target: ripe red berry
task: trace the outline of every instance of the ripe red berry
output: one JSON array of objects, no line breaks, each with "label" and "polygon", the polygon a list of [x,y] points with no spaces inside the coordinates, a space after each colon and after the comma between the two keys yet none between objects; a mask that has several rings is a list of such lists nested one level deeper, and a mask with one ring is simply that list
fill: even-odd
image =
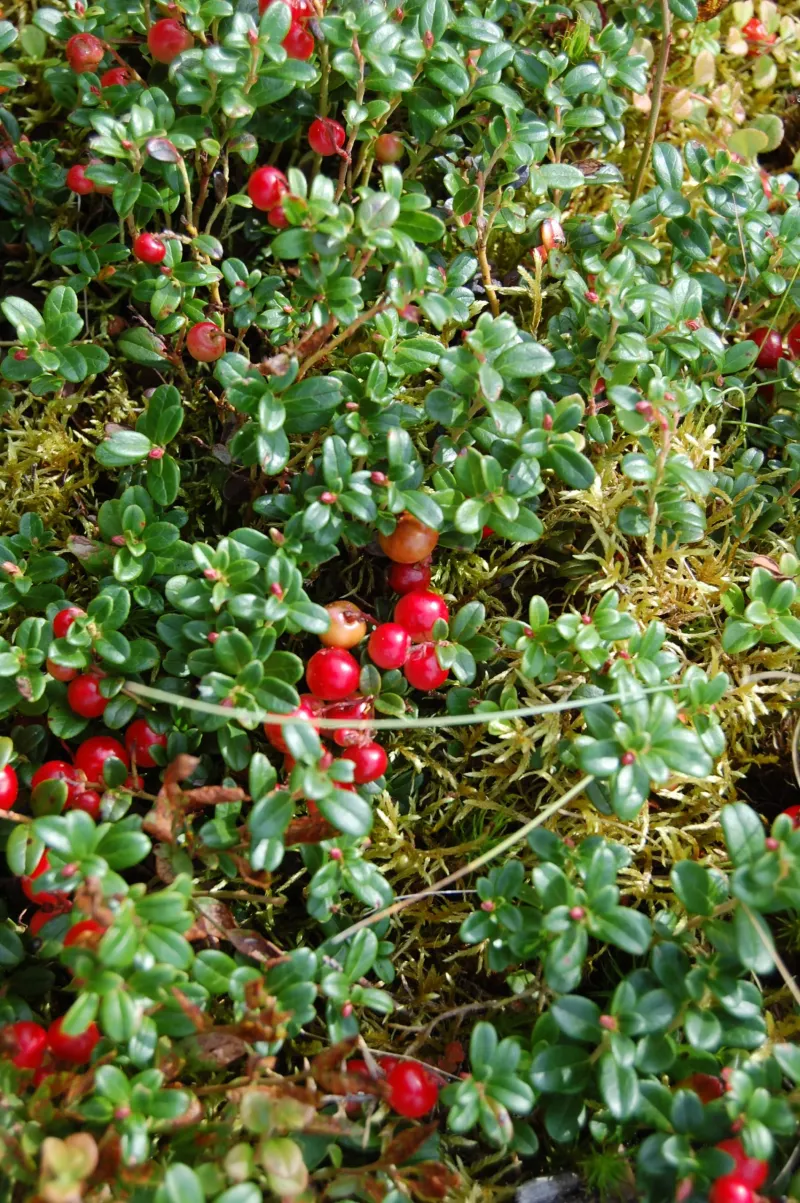
[{"label": "ripe red berry", "polygon": [[321,649],[312,655],[306,667],[306,679],[310,692],[316,697],[328,701],[337,701],[349,697],[358,687],[360,672],[358,663],[348,651],[337,647],[330,647]]},{"label": "ripe red berry", "polygon": [[147,37],[147,44],[151,55],[158,63],[169,64],[181,53],[194,45],[194,39],[191,33],[178,21],[173,18],[163,18],[150,27]]},{"label": "ripe red berry", "polygon": [[417,563],[393,563],[387,575],[387,581],[391,589],[395,592],[402,595],[417,590],[427,589],[431,580],[431,570],[428,564],[424,562]]},{"label": "ripe red berry", "polygon": [[404,667],[404,674],[407,680],[412,687],[425,692],[433,690],[441,686],[448,677],[448,670],[442,668],[437,659],[434,646],[430,644],[422,644],[412,648]]},{"label": "ripe red berry", "polygon": [[[273,747],[284,753],[288,753],[288,748],[283,733],[283,725],[276,723],[264,723],[264,729],[265,735]],[[316,716],[316,710],[313,703],[316,699],[301,698],[300,704],[288,717],[298,721],[309,721],[313,722]]]},{"label": "ripe red berry", "polygon": [[136,759],[137,768],[152,768],[156,766],[156,761],[152,758],[151,750],[154,746],[167,747],[167,734],[159,734],[152,729],[143,717],[132,722],[125,732],[125,745],[131,757]]},{"label": "ripe red berry", "polygon": [[354,766],[354,780],[356,784],[365,784],[376,780],[385,773],[388,763],[388,757],[383,747],[374,741],[369,743],[349,748],[342,754],[342,758],[351,761]]},{"label": "ripe red berry", "polygon": [[366,634],[367,624],[360,610],[351,603],[344,601],[338,601],[325,606],[330,618],[330,625],[328,630],[319,636],[320,642],[327,647],[336,647],[349,649],[361,642]]},{"label": "ripe red berry", "polygon": [[94,785],[104,783],[103,770],[106,761],[110,759],[118,759],[129,769],[130,759],[126,749],[116,738],[101,735],[89,738],[82,743],[76,751],[74,760],[75,768],[81,771],[85,776],[88,782]]},{"label": "ripe red berry", "polygon": [[688,1089],[694,1091],[699,1097],[703,1103],[709,1103],[723,1096],[725,1092],[725,1085],[719,1077],[699,1072],[676,1084],[678,1089]]},{"label": "ripe red berry", "polygon": [[122,66],[116,66],[104,72],[100,79],[101,87],[124,86],[133,81],[133,75],[129,68]]},{"label": "ripe red berry", "polygon": [[65,180],[67,188],[78,195],[87,195],[92,193],[96,190],[93,181],[88,178],[85,173],[86,169],[84,165],[76,164],[68,169]]},{"label": "ripe red berry", "polygon": [[86,673],[78,677],[67,686],[67,699],[72,710],[77,714],[86,718],[96,718],[101,716],[106,708],[109,700],[100,693],[100,679],[96,674]]},{"label": "ripe red berry", "polygon": [[82,937],[99,933],[104,933],[106,929],[103,925],[92,919],[86,919],[78,922],[73,925],[64,937],[63,944],[64,947],[70,947],[83,942]]},{"label": "ripe red berry", "polygon": [[377,666],[384,669],[396,669],[402,667],[407,657],[411,641],[411,637],[404,627],[395,622],[382,624],[374,629],[370,637],[367,650],[370,657]]},{"label": "ripe red berry", "polygon": [[430,1074],[419,1063],[399,1061],[394,1063],[388,1070],[386,1080],[389,1090],[388,1102],[394,1111],[407,1118],[419,1118],[432,1110],[438,1099],[438,1086]]},{"label": "ripe red berry", "polygon": [[79,794],[70,808],[76,810],[82,810],[88,814],[95,820],[100,819],[102,800],[100,794],[93,790],[86,790]]},{"label": "ripe red berry", "polygon": [[302,61],[308,60],[313,53],[315,44],[313,36],[308,32],[303,23],[293,20],[291,27],[281,45],[286,51],[289,58]]},{"label": "ripe red berry", "polygon": [[94,1048],[100,1039],[100,1033],[96,1025],[92,1022],[82,1033],[72,1036],[66,1034],[63,1030],[63,1018],[59,1018],[51,1024],[47,1032],[47,1043],[54,1056],[61,1060],[76,1064],[82,1064],[88,1061]]},{"label": "ripe red berry", "polygon": [[438,594],[427,591],[414,591],[403,596],[395,607],[394,620],[409,633],[413,642],[422,642],[430,639],[434,624],[440,618],[447,622],[449,621],[449,610],[443,598]]},{"label": "ripe red berry", "polygon": [[[290,9],[292,14],[293,20],[300,21],[305,21],[314,15],[314,8],[312,0],[282,0]],[[267,8],[277,0],[259,0],[259,13],[263,15]]]},{"label": "ripe red berry", "polygon": [[68,62],[73,71],[79,74],[93,71],[103,58],[105,51],[102,42],[92,34],[80,33],[70,37],[65,46],[65,55]]},{"label": "ripe red berry", "polygon": [[220,358],[225,353],[226,341],[224,333],[214,322],[204,321],[195,324],[189,329],[186,339],[186,345],[190,355],[199,362],[212,362]]},{"label": "ripe red berry", "polygon": [[48,657],[45,665],[47,671],[53,679],[57,680],[63,683],[67,683],[74,679],[78,676],[78,669],[61,666],[57,664]]},{"label": "ripe red berry", "polygon": [[404,153],[403,143],[398,135],[390,133],[384,133],[379,135],[375,142],[374,151],[377,162],[383,164],[393,164],[399,161]]},{"label": "ripe red berry", "polygon": [[288,182],[284,173],[274,166],[263,166],[254,171],[248,180],[247,189],[248,194],[255,208],[267,212],[275,208],[279,203],[281,199],[289,190]]},{"label": "ripe red berry", "polygon": [[739,1179],[731,1175],[717,1179],[710,1188],[708,1196],[709,1203],[755,1203],[756,1196],[753,1190]]},{"label": "ripe red berry", "polygon": [[35,884],[39,878],[50,870],[49,856],[44,851],[33,873],[20,877],[20,884],[24,894],[33,903],[44,908],[62,908],[67,900],[67,895],[62,892],[50,892],[36,889]]},{"label": "ripe red berry", "polygon": [[167,248],[164,242],[154,234],[147,232],[142,232],[134,240],[132,250],[134,257],[141,262],[152,265],[159,265],[166,258]]},{"label": "ripe red berry", "polygon": [[56,760],[44,763],[33,775],[31,781],[31,786],[34,791],[43,782],[51,780],[64,782],[67,787],[67,797],[66,806],[71,807],[82,790],[82,785],[75,766],[67,762]]},{"label": "ripe red berry", "polygon": [[800,323],[796,323],[789,331],[786,340],[789,353],[794,359],[800,357]]},{"label": "ripe red berry", "polygon": [[16,1067],[26,1069],[36,1069],[40,1066],[45,1053],[47,1041],[47,1033],[41,1025],[31,1021],[19,1021],[3,1029],[3,1042],[6,1046],[16,1050],[12,1053],[10,1060]]},{"label": "ripe red berry", "polygon": [[439,537],[438,532],[422,523],[411,514],[405,513],[400,516],[394,531],[389,535],[379,535],[380,546],[389,559],[402,564],[414,564],[428,557],[437,545]]},{"label": "ripe red berry", "polygon": [[776,35],[769,33],[766,27],[760,19],[752,17],[745,24],[742,28],[742,33],[746,41],[755,44],[764,43],[771,44],[776,41]]},{"label": "ripe red berry", "polygon": [[747,1155],[741,1142],[736,1138],[731,1138],[718,1143],[717,1148],[731,1156],[735,1163],[735,1167],[727,1177],[734,1178],[748,1186],[753,1190],[757,1190],[766,1180],[769,1170],[768,1162]]},{"label": "ripe red berry", "polygon": [[792,821],[793,825],[796,829],[800,827],[800,804],[789,807],[780,813],[787,815]]},{"label": "ripe red berry", "polygon": [[308,142],[311,149],[316,153],[324,157],[336,154],[344,145],[346,136],[344,127],[337,121],[326,118],[317,118],[311,124],[308,131]]},{"label": "ripe red berry", "polygon": [[11,810],[18,796],[18,779],[15,769],[10,765],[6,765],[0,772],[0,811],[6,811]]},{"label": "ripe red berry", "polygon": [[766,327],[758,327],[750,333],[750,339],[758,345],[760,349],[755,362],[757,367],[768,370],[775,370],[780,359],[785,357],[786,353],[782,343],[781,335],[777,330]]},{"label": "ripe red berry", "polygon": [[276,228],[283,229],[288,227],[289,223],[281,202],[268,211],[267,215],[267,219],[270,225]]},{"label": "ripe red berry", "polygon": [[64,638],[75,619],[79,617],[84,616],[85,612],[77,606],[67,606],[56,614],[53,620],[53,633],[55,638]]}]

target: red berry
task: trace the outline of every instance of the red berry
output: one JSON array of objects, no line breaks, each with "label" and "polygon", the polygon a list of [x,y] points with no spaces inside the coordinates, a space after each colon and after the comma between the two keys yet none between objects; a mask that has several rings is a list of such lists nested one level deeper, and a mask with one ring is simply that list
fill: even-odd
[{"label": "red berry", "polygon": [[299,21],[293,21],[289,31],[283,41],[282,46],[286,51],[289,58],[304,61],[309,59],[313,53],[315,44],[313,36],[306,30],[304,24]]},{"label": "red berry", "polygon": [[344,127],[337,121],[326,118],[317,118],[311,124],[308,131],[308,142],[311,149],[316,153],[324,157],[336,154],[344,145],[346,136]]},{"label": "red berry", "polygon": [[67,606],[56,614],[53,620],[53,633],[55,638],[64,638],[75,619],[79,617],[84,616],[85,612],[77,606]]},{"label": "red berry", "polygon": [[394,531],[389,535],[379,535],[380,546],[389,559],[402,564],[414,564],[430,555],[438,543],[439,533],[409,514],[401,514]]},{"label": "red berry", "polygon": [[[324,707],[326,717],[347,723],[352,720],[366,720],[372,716],[372,704],[370,700],[359,696],[357,699]],[[365,732],[344,726],[334,729],[332,734],[333,742],[342,747],[348,747],[365,741]]]},{"label": "red berry", "polygon": [[84,165],[76,164],[69,169],[66,176],[66,187],[78,195],[87,195],[95,192],[95,184],[85,174],[86,169]]},{"label": "red berry", "polygon": [[[282,0],[291,11],[293,20],[300,21],[306,20],[313,16],[315,11],[311,0]],[[278,0],[259,0],[259,13],[263,15],[267,8]]]},{"label": "red berry", "polygon": [[100,693],[100,679],[96,674],[86,673],[78,677],[69,684],[67,690],[67,699],[72,710],[83,718],[96,718],[101,716],[106,708],[109,700]]},{"label": "red berry", "polygon": [[30,901],[44,908],[62,908],[67,900],[67,895],[62,892],[49,892],[35,889],[36,880],[50,870],[49,856],[44,852],[33,872],[29,875],[20,877],[20,884],[23,892]]},{"label": "red berry", "polygon": [[65,55],[69,64],[73,71],[80,74],[93,71],[103,58],[105,51],[102,42],[92,34],[80,33],[70,37],[65,46]]},{"label": "red berry", "polygon": [[739,1179],[732,1175],[728,1175],[716,1180],[710,1188],[708,1196],[709,1203],[755,1203],[756,1196],[753,1190]]},{"label": "red berry", "polygon": [[[283,733],[283,725],[276,723],[270,724],[265,722],[264,727],[265,735],[274,748],[286,754],[288,750]],[[299,721],[314,721],[316,714],[314,707],[308,699],[301,698],[300,705],[288,716]]]},{"label": "red berry", "polygon": [[129,68],[122,66],[116,66],[106,71],[100,78],[101,87],[124,86],[133,81],[133,75]]},{"label": "red berry", "polygon": [[157,762],[153,759],[150,749],[156,746],[167,748],[167,736],[156,732],[151,728],[145,719],[141,718],[132,722],[125,732],[125,744],[128,752],[139,768],[155,768]]},{"label": "red berry", "polygon": [[419,1118],[432,1110],[438,1099],[438,1086],[429,1073],[421,1066],[414,1062],[398,1061],[388,1069],[386,1080],[389,1090],[389,1104],[398,1114],[407,1118]]},{"label": "red berry", "polygon": [[64,781],[67,787],[67,797],[66,806],[69,807],[73,805],[83,788],[75,766],[63,761],[55,760],[44,763],[33,775],[31,781],[31,787],[33,791],[42,783],[49,780]]},{"label": "red berry", "polygon": [[18,1068],[29,1069],[36,1069],[40,1066],[45,1053],[47,1041],[47,1033],[41,1025],[31,1021],[19,1021],[3,1029],[3,1042],[15,1049],[10,1058],[11,1062]]},{"label": "red berry", "polygon": [[394,620],[409,633],[413,642],[422,642],[430,639],[434,624],[440,618],[447,622],[449,621],[449,609],[440,595],[427,591],[414,591],[403,596],[395,607]]},{"label": "red berry", "polygon": [[789,353],[794,359],[800,357],[800,323],[796,323],[789,331],[787,337],[787,345]]},{"label": "red berry", "polygon": [[76,1064],[82,1064],[88,1061],[94,1048],[100,1039],[100,1033],[96,1025],[92,1022],[82,1033],[72,1036],[63,1033],[63,1017],[52,1023],[47,1032],[47,1042],[51,1051],[58,1059]]},{"label": "red berry", "polygon": [[11,765],[6,765],[0,772],[0,811],[9,811],[14,805],[18,796],[18,780],[16,772]]},{"label": "red berry", "polygon": [[284,173],[274,166],[264,166],[259,168],[250,176],[247,186],[247,192],[255,208],[268,212],[276,207],[282,198],[289,190],[288,182]]},{"label": "red berry", "polygon": [[321,649],[312,655],[306,667],[306,680],[310,691],[314,696],[327,701],[337,701],[349,697],[358,687],[360,672],[358,663],[348,651],[335,647]]},{"label": "red berry", "polygon": [[45,666],[48,673],[55,679],[63,683],[67,683],[75,679],[78,675],[78,669],[58,665],[48,657]]},{"label": "red berry", "polygon": [[374,741],[363,745],[349,748],[342,754],[342,758],[351,761],[354,766],[354,780],[357,785],[365,784],[376,780],[385,773],[388,763],[388,757],[383,747]]},{"label": "red berry", "polygon": [[442,668],[437,659],[434,646],[430,644],[422,644],[412,648],[404,667],[404,674],[407,680],[412,687],[425,692],[433,690],[441,686],[448,677],[448,670]]},{"label": "red berry", "polygon": [[289,223],[281,203],[279,203],[267,212],[267,219],[270,225],[276,228],[283,229],[288,227]]},{"label": "red berry", "polygon": [[70,809],[78,810],[82,810],[88,814],[95,820],[100,819],[102,800],[100,794],[92,790],[87,790],[78,795]]},{"label": "red berry", "polygon": [[141,262],[152,265],[159,265],[166,258],[167,249],[165,243],[157,236],[148,232],[142,232],[134,240],[132,250],[134,257]]},{"label": "red berry", "polygon": [[196,360],[202,362],[211,362],[220,358],[225,353],[226,341],[224,333],[214,322],[204,321],[195,324],[189,329],[186,339],[186,345],[190,355]]},{"label": "red berry", "polygon": [[734,1178],[756,1191],[765,1182],[769,1171],[768,1162],[747,1155],[740,1141],[736,1138],[731,1138],[719,1143],[716,1147],[731,1156],[735,1163],[735,1168],[727,1177]]},{"label": "red berry", "polygon": [[800,827],[800,804],[789,807],[780,813],[787,815],[792,821],[793,825],[796,829]]},{"label": "red berry", "polygon": [[393,563],[387,575],[387,582],[393,591],[402,595],[417,590],[427,589],[431,580],[431,570],[428,564],[424,562],[417,563]]},{"label": "red berry", "polygon": [[367,624],[361,612],[357,607],[346,601],[338,601],[325,606],[330,618],[330,625],[328,630],[319,636],[320,642],[327,647],[336,647],[349,649],[361,642],[366,634]]},{"label": "red berry", "polygon": [[80,770],[91,784],[104,784],[103,767],[106,761],[113,758],[120,760],[126,768],[130,768],[130,759],[125,747],[113,737],[101,735],[89,738],[80,745],[75,754],[74,762],[76,768]]},{"label": "red berry", "polygon": [[169,64],[181,53],[194,45],[194,39],[191,33],[178,21],[172,18],[163,18],[150,27],[147,37],[147,44],[151,55],[158,63]]},{"label": "red berry", "polygon": [[755,17],[751,17],[742,28],[742,33],[746,40],[752,43],[766,42],[770,40],[770,36],[763,22]]},{"label": "red berry", "polygon": [[765,327],[759,327],[751,332],[750,339],[758,345],[760,349],[755,362],[757,367],[768,370],[775,370],[780,359],[786,356],[780,333],[776,330]]},{"label": "red berry", "polygon": [[83,943],[82,937],[86,935],[92,935],[98,933],[104,933],[106,929],[103,925],[92,919],[86,919],[78,922],[73,925],[65,936],[63,942],[63,947],[71,947],[79,943]]},{"label": "red berry", "polygon": [[404,627],[395,622],[382,624],[374,629],[370,637],[367,650],[370,657],[377,666],[384,669],[396,669],[402,667],[405,662],[412,638]]},{"label": "red berry", "polygon": [[712,1075],[698,1072],[677,1084],[677,1089],[688,1089],[694,1091],[700,1098],[703,1103],[709,1103],[723,1096],[726,1087],[720,1078]]},{"label": "red berry", "polygon": [[404,148],[400,137],[391,133],[383,133],[375,140],[374,151],[377,162],[383,164],[393,164],[399,161],[404,153]]}]

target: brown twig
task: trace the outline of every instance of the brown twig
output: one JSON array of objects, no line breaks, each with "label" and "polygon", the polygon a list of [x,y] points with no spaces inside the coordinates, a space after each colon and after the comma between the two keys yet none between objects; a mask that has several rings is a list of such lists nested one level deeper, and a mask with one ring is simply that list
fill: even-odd
[{"label": "brown twig", "polygon": [[668,0],[660,0],[663,29],[660,51],[651,93],[651,108],[642,151],[633,182],[631,193],[631,202],[636,201],[642,192],[645,175],[655,139],[662,101],[672,39],[672,17]]}]

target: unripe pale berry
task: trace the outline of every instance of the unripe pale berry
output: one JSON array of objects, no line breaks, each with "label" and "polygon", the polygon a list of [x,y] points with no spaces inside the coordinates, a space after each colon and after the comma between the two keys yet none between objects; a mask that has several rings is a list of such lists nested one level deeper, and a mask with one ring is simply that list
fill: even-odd
[{"label": "unripe pale berry", "polygon": [[401,515],[393,532],[388,535],[379,535],[380,546],[389,559],[401,564],[413,564],[429,556],[438,543],[439,535],[437,531],[427,526],[410,514],[405,513]]},{"label": "unripe pale berry", "polygon": [[399,161],[405,152],[400,136],[392,133],[382,133],[375,141],[374,150],[376,161],[382,164],[393,164]]},{"label": "unripe pale berry", "polygon": [[328,630],[319,636],[320,642],[327,647],[352,648],[362,641],[366,634],[367,624],[360,610],[347,601],[338,601],[325,606],[330,618],[330,625]]}]

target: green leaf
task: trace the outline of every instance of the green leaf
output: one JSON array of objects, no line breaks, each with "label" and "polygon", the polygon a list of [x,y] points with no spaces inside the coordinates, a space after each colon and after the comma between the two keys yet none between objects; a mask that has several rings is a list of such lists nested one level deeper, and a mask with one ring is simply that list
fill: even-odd
[{"label": "green leaf", "polygon": [[762,821],[750,807],[743,803],[729,803],[721,809],[720,819],[729,855],[735,867],[751,864],[763,854],[765,837]]},{"label": "green leaf", "polygon": [[139,364],[152,366],[161,363],[166,357],[166,351],[163,341],[153,333],[143,328],[136,328],[124,332],[117,341],[117,346],[120,352],[128,359]]},{"label": "green leaf", "polygon": [[418,243],[427,244],[439,242],[443,239],[445,232],[445,226],[441,219],[429,212],[413,212],[405,213],[401,212],[394,224],[393,228],[407,235]]},{"label": "green leaf", "polygon": [[677,897],[691,914],[709,916],[713,913],[715,903],[711,879],[707,869],[693,861],[683,860],[674,866],[670,875],[670,880]]},{"label": "green leaf", "polygon": [[630,1118],[635,1112],[639,1099],[638,1077],[634,1068],[620,1065],[613,1055],[606,1053],[600,1059],[598,1075],[598,1084],[601,1096],[615,1118],[621,1120]]},{"label": "green leaf", "polygon": [[205,1203],[205,1194],[200,1180],[193,1170],[188,1166],[179,1163],[172,1165],[168,1168],[164,1178],[163,1189],[165,1195],[166,1203]]}]

